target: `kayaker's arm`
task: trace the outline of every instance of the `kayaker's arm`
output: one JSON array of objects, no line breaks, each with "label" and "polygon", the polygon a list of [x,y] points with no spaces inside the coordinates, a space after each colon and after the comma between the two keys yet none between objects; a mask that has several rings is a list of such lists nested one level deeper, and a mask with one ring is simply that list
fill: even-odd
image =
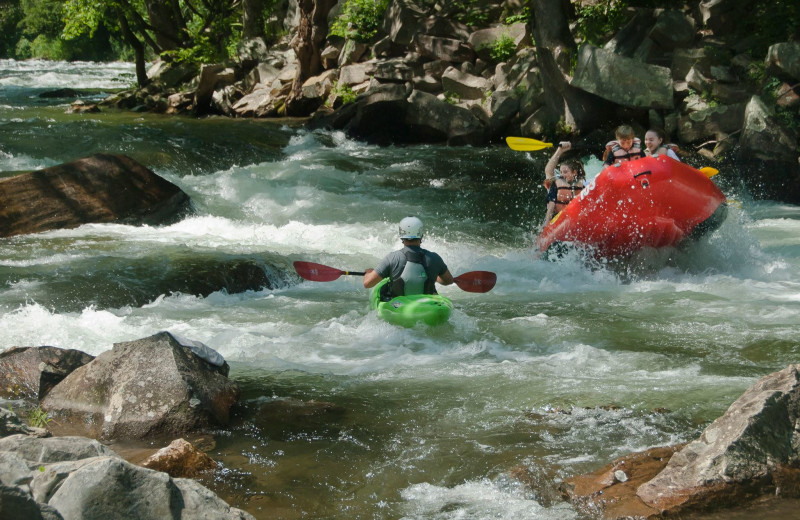
[{"label": "kayaker's arm", "polygon": [[547,187],[552,182],[555,177],[555,170],[558,164],[560,157],[563,153],[571,148],[571,143],[567,141],[563,142],[560,142],[553,155],[545,166],[545,181]]},{"label": "kayaker's arm", "polygon": [[442,275],[437,276],[437,283],[438,283],[442,285],[450,285],[454,283],[454,279],[448,268],[444,273],[440,274]]},{"label": "kayaker's arm", "polygon": [[364,288],[368,289],[373,287],[379,283],[383,278],[375,270],[370,268],[371,269],[366,269],[363,280],[363,284]]}]

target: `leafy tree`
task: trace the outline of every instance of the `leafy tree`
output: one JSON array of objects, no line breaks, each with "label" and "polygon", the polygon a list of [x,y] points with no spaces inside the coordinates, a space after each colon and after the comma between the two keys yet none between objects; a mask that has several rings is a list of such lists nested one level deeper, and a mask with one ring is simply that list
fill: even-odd
[{"label": "leafy tree", "polygon": [[18,25],[23,18],[24,14],[19,4],[18,0],[0,0],[0,57],[10,57],[14,56],[14,48],[21,35]]}]

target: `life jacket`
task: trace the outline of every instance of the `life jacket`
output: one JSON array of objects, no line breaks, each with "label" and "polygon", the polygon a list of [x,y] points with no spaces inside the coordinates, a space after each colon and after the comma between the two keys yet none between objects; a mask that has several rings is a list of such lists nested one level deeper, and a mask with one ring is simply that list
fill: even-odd
[{"label": "life jacket", "polygon": [[628,161],[643,157],[645,157],[642,147],[641,142],[639,138],[634,138],[631,148],[627,151],[623,149],[617,140],[610,141],[606,146],[606,154],[603,158],[607,158],[608,154],[613,154],[614,158],[614,163]]},{"label": "life jacket", "polygon": [[391,281],[387,286],[391,286],[389,296],[393,297],[406,295],[425,294],[437,294],[435,287],[437,275],[429,272],[425,250],[415,251],[408,249],[402,250],[406,258],[406,263],[402,272],[399,278]]},{"label": "life jacket", "polygon": [[557,194],[555,202],[555,209],[554,213],[557,213],[564,209],[569,202],[573,199],[583,190],[584,186],[582,181],[577,181],[571,185],[566,183],[563,179],[557,179],[556,182]]},{"label": "life jacket", "polygon": [[665,156],[668,152],[668,150],[671,150],[677,154],[679,149],[678,145],[674,144],[661,144],[654,154],[652,154],[646,149],[644,150],[645,154],[649,156],[654,155],[659,155],[664,154]]}]

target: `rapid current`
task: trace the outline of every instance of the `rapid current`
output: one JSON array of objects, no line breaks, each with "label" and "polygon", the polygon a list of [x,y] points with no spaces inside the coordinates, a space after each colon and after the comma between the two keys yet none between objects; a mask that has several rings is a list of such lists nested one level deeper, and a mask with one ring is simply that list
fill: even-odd
[{"label": "rapid current", "polygon": [[[204,483],[230,503],[264,519],[580,519],[583,514],[560,498],[557,484],[570,476],[595,470],[626,453],[692,440],[758,378],[800,360],[800,207],[754,200],[734,182],[736,171],[723,171],[714,178],[734,202],[723,227],[699,242],[676,250],[645,252],[624,263],[587,262],[576,256],[547,262],[531,246],[544,215],[543,166],[549,152],[520,153],[501,146],[484,148],[429,146],[379,147],[355,141],[338,132],[308,132],[298,122],[190,118],[105,110],[100,114],[68,115],[64,111],[75,98],[41,98],[40,93],[66,87],[80,90],[86,101],[96,101],[134,82],[133,65],[1,60],[0,65],[0,170],[7,174],[50,166],[99,152],[126,153],[186,191],[193,201],[194,214],[173,225],[158,227],[98,224],[0,240],[0,347],[54,345],[99,355],[117,342],[136,340],[166,330],[205,343],[224,355],[243,394],[230,427],[213,432],[211,455],[223,468]],[[303,281],[290,268],[295,259],[362,271],[399,246],[396,223],[406,215],[418,215],[427,226],[423,246],[440,253],[454,275],[477,269],[497,272],[497,286],[487,294],[466,293],[454,286],[440,288],[456,305],[450,323],[437,327],[400,328],[381,321],[370,311],[360,277],[346,276],[328,284]],[[261,262],[275,288],[231,293],[224,289],[203,296],[180,291],[181,282],[231,259]],[[774,503],[756,513],[762,518],[783,518],[786,506]],[[587,166],[597,172],[597,160],[586,157]]]}]

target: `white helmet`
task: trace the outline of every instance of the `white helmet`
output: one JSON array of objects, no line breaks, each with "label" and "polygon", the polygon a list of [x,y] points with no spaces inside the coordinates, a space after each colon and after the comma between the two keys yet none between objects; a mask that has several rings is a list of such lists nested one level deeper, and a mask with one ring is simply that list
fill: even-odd
[{"label": "white helmet", "polygon": [[409,216],[402,219],[399,226],[399,237],[402,239],[421,239],[423,236],[423,223],[418,217]]}]

